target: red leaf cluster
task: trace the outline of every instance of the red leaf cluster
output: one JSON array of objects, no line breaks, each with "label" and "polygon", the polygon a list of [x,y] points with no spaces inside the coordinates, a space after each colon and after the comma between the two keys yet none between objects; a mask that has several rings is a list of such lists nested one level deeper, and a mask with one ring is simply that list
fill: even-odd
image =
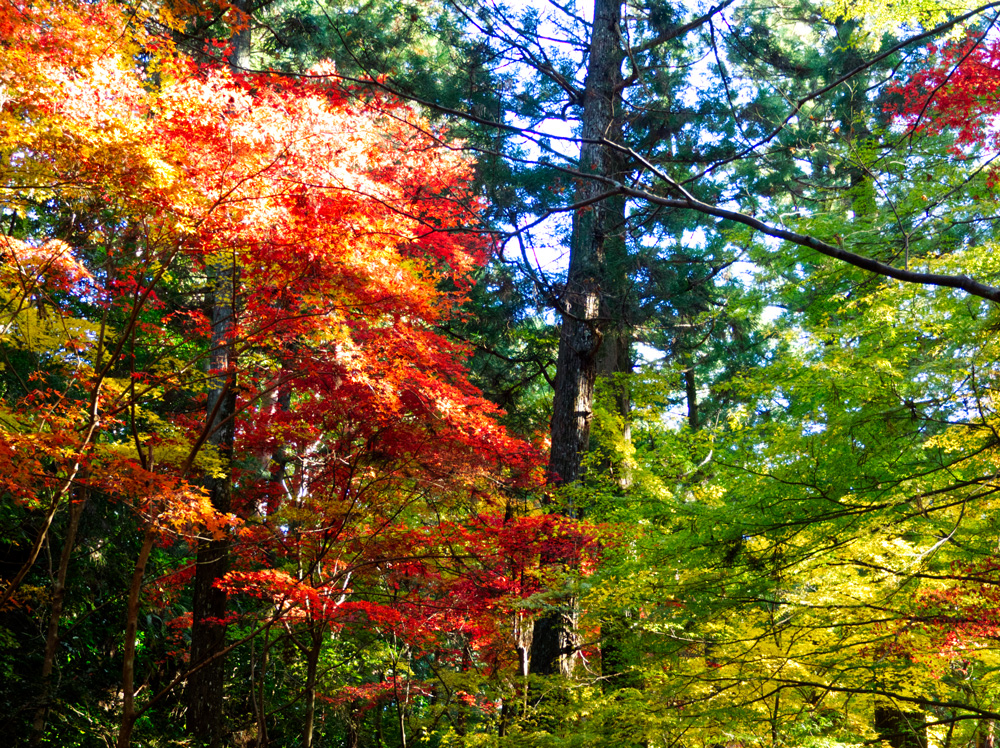
[{"label": "red leaf cluster", "polygon": [[984,41],[980,35],[972,35],[962,40],[948,43],[942,46],[930,45],[925,49],[926,64],[916,71],[905,84],[890,89],[900,100],[888,106],[888,110],[914,131],[934,133],[955,132],[957,146],[973,147],[985,145],[1000,146],[1000,131],[995,120],[998,109],[996,91],[1000,85],[1000,39]]}]

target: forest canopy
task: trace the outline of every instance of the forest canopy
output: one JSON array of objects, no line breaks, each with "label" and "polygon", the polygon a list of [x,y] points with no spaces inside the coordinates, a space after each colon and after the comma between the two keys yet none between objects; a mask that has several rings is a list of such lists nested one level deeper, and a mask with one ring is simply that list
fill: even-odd
[{"label": "forest canopy", "polygon": [[305,0],[117,2],[11,1],[0,9],[0,725],[18,746],[552,746],[993,748],[1000,708],[1000,417],[1000,263],[994,230],[1000,198],[1000,5],[945,2],[860,3],[744,0],[586,4]]}]

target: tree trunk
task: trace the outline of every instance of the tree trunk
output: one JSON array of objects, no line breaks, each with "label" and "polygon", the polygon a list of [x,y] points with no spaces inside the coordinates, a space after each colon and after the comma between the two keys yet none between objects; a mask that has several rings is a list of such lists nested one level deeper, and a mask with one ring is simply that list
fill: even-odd
[{"label": "tree trunk", "polygon": [[[225,474],[206,481],[213,509],[227,513],[231,506],[230,462],[232,458],[234,437],[233,418],[235,407],[235,362],[232,358],[233,302],[234,267],[231,258],[215,264],[215,295],[212,313],[212,353],[210,361],[211,380],[207,406],[209,414],[216,413],[211,423],[206,426],[211,432],[208,442],[217,448]],[[225,646],[227,603],[227,594],[215,587],[215,582],[224,576],[229,566],[229,540],[201,538],[198,543],[193,595],[193,618],[190,663],[194,666],[218,654]],[[217,657],[213,661],[195,671],[188,680],[188,728],[195,737],[215,747],[221,738],[224,657]]]},{"label": "tree trunk", "polygon": [[127,605],[124,643],[122,685],[123,691],[123,715],[116,748],[128,748],[136,717],[134,702],[135,692],[135,661],[140,593],[147,563],[155,540],[155,534],[151,525],[145,532],[130,586]]},{"label": "tree trunk", "polygon": [[698,430],[701,424],[699,419],[698,406],[697,385],[693,361],[690,356],[686,367],[683,373],[687,406],[687,418],[689,427],[692,432]]},{"label": "tree trunk", "polygon": [[[567,281],[563,298],[562,318],[551,426],[551,451],[548,469],[549,481],[558,486],[581,479],[581,460],[588,448],[598,357],[606,322],[601,316],[608,245],[624,223],[624,201],[616,199],[595,202],[578,209],[574,215]],[[621,0],[596,0],[583,105],[580,171],[598,177],[619,177],[621,156],[599,141],[616,137],[618,126],[617,111],[621,93],[623,53],[620,42]],[[576,602],[570,599],[563,601],[562,609],[548,614],[535,623],[530,660],[533,674],[571,673],[576,660],[575,650]],[[580,203],[597,198],[608,189],[600,180],[581,179],[575,198]],[[562,510],[571,516],[579,516],[579,507],[567,506]]]},{"label": "tree trunk", "polygon": [[352,701],[350,713],[346,720],[346,727],[345,748],[360,748],[360,729],[362,718],[358,718],[359,710]]},{"label": "tree trunk", "polygon": [[904,712],[892,706],[885,705],[875,707],[874,720],[874,725],[877,735],[894,748],[927,748],[928,744],[926,718],[924,714],[917,712]]},{"label": "tree trunk", "polygon": [[894,748],[927,748],[927,718],[919,712],[904,712],[893,706],[883,705],[875,707],[875,730],[881,738]]},{"label": "tree trunk", "polygon": [[253,654],[253,640],[251,640],[251,675],[249,684],[257,728],[257,732],[255,744],[256,748],[264,748],[268,745],[267,720],[265,697],[265,679],[268,666],[270,643],[270,627],[266,627],[264,633],[264,640],[259,661],[260,676],[257,675],[257,661]]},{"label": "tree trunk", "polygon": [[627,307],[627,275],[625,271],[626,251],[623,240],[616,238],[608,252],[609,271],[607,281],[609,292],[604,295],[602,318],[610,321],[610,327],[605,333],[600,352],[598,367],[599,388],[609,394],[614,414],[618,420],[619,430],[611,435],[613,439],[612,448],[600,465],[601,472],[611,478],[619,490],[624,491],[631,486],[633,478],[630,460],[627,455],[615,453],[614,444],[630,445],[631,441],[631,426],[630,422],[631,402],[630,376],[633,370],[631,322]]},{"label": "tree trunk", "polygon": [[303,748],[312,748],[313,744],[316,704],[318,665],[321,653],[324,629],[322,623],[316,622],[311,626],[309,648],[306,653],[307,661],[307,669],[305,689],[306,711],[305,722],[303,732]]},{"label": "tree trunk", "polygon": [[[564,296],[551,429],[550,480],[559,485],[579,480],[581,459],[588,447],[594,388],[598,367],[598,355],[606,322],[600,315],[605,287],[607,249],[613,235],[624,224],[624,202],[619,198],[594,203],[578,209],[574,215],[568,272]],[[621,17],[621,0],[595,0],[594,23],[583,106],[580,171],[600,177],[618,177],[621,157],[598,141],[617,135],[616,105],[620,98],[622,55],[619,26]],[[579,203],[594,199],[607,190],[607,185],[598,180],[581,180],[574,199]]]},{"label": "tree trunk", "polygon": [[975,748],[995,748],[996,743],[995,736],[995,720],[982,720],[979,724],[976,734],[975,743]]},{"label": "tree trunk", "polygon": [[53,588],[41,677],[41,686],[40,701],[34,717],[30,745],[38,745],[44,734],[49,707],[53,696],[53,688],[52,679],[59,642],[59,626],[64,604],[66,581],[80,519],[88,497],[87,487],[80,487],[76,492],[76,498],[71,501],[68,525],[57,571],[57,575]]},{"label": "tree trunk", "polygon": [[[225,658],[217,655],[224,649],[226,636],[227,594],[214,586],[229,570],[229,539],[201,539],[198,544],[194,586],[191,661],[192,666],[209,659],[214,659],[193,673],[188,682],[187,695],[188,708],[187,725],[193,736],[213,748],[221,744],[223,729],[223,697]],[[209,443],[216,447],[223,466],[224,475],[207,481],[213,509],[228,513],[231,508],[231,463],[234,445],[234,420],[236,404],[236,360],[234,348],[237,270],[234,247],[232,253],[214,258],[208,267],[213,283],[211,353],[209,363],[210,382],[207,403]],[[232,5],[245,16],[245,25],[231,37],[232,51],[228,62],[234,73],[248,69],[250,58],[249,2],[237,0]]]}]

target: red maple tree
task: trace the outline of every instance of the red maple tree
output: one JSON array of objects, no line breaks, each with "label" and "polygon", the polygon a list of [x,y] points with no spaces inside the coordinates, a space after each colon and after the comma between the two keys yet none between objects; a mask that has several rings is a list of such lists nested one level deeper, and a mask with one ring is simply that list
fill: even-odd
[{"label": "red maple tree", "polygon": [[[307,620],[321,626],[378,625],[422,649],[444,652],[443,632],[464,638],[496,660],[502,617],[543,582],[531,570],[538,540],[589,553],[586,533],[550,518],[500,522],[493,513],[507,488],[537,483],[537,451],[496,424],[497,411],[467,382],[463,348],[438,332],[441,323],[456,313],[490,247],[479,231],[471,164],[444,132],[402,103],[343,90],[327,65],[298,80],[266,74],[242,75],[183,59],[143,24],[111,4],[38,3],[0,9],[5,89],[3,148],[21,155],[9,178],[15,208],[90,215],[86,243],[75,246],[44,231],[3,237],[7,273],[17,281],[11,323],[35,307],[65,323],[45,344],[58,350],[61,388],[33,387],[3,408],[19,415],[0,431],[0,466],[11,494],[43,507],[48,518],[37,538],[39,549],[54,515],[99,493],[131,508],[144,537],[130,588],[125,643],[123,746],[142,707],[135,702],[136,631],[147,565],[155,543],[186,546],[198,538],[229,538],[237,569],[219,586],[270,600],[263,626]],[[212,338],[202,310],[178,302],[220,256],[232,263],[231,376],[238,389],[232,462],[210,448],[203,400]],[[198,480],[228,473],[235,488],[231,513],[210,505]],[[162,583],[155,604],[177,606],[181,590]],[[4,587],[6,599],[16,595],[23,573]]]}]

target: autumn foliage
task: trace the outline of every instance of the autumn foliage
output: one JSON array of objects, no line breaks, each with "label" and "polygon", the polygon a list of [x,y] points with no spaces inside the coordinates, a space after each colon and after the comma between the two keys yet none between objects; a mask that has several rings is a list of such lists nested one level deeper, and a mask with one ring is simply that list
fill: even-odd
[{"label": "autumn foliage", "polygon": [[979,34],[970,34],[965,39],[925,47],[926,63],[903,83],[891,87],[899,101],[889,109],[916,132],[938,133],[949,130],[955,133],[957,145],[964,148],[1000,145],[1000,133],[995,124],[996,108],[994,96],[1000,81],[1000,43],[994,39],[987,39]]},{"label": "autumn foliage", "polygon": [[[993,294],[967,295],[958,276],[995,284],[1000,46],[987,26],[957,21],[935,35],[874,39],[875,20],[798,4],[620,4],[604,27],[571,4],[508,11],[493,3],[326,4],[348,17],[340,45],[430,76],[460,58],[469,64],[448,94],[470,113],[461,142],[436,113],[385,94],[407,76],[348,85],[329,61],[282,73],[251,69],[230,36],[244,26],[276,33],[250,45],[252,62],[290,60],[289,46],[311,33],[312,3],[250,3],[204,0],[139,3],[16,0],[0,5],[0,732],[37,745],[369,746],[890,746],[991,747],[1000,715],[1000,566],[997,561],[998,323]],[[527,432],[549,421],[575,480],[545,484],[544,449],[502,427],[503,413],[471,383],[469,368]],[[531,258],[544,240],[592,255],[562,282]],[[518,272],[495,240],[508,227],[529,270]],[[544,38],[552,12],[566,13],[562,40]],[[550,406],[573,376],[585,395]],[[558,115],[579,138],[547,129]]]},{"label": "autumn foliage", "polygon": [[[491,247],[477,231],[478,202],[471,189],[471,164],[445,134],[405,104],[376,97],[348,96],[328,65],[295,79],[197,64],[175,53],[168,37],[149,31],[172,24],[170,17],[144,18],[110,4],[32,3],[0,7],[2,107],[0,115],[4,213],[13,228],[2,236],[3,342],[36,362],[0,404],[0,480],[7,494],[40,517],[32,550],[2,590],[3,601],[21,605],[20,583],[35,562],[50,526],[73,506],[109,501],[128,508],[139,532],[172,553],[149,602],[183,623],[189,550],[197,537],[230,538],[236,562],[224,588],[267,604],[251,613],[267,626],[378,627],[424,652],[471,647],[498,653],[515,604],[540,588],[532,568],[535,540],[558,529],[496,519],[506,491],[534,485],[538,456],[531,446],[508,435],[495,419],[498,413],[465,379],[463,347],[444,338],[437,327],[454,314]],[[231,464],[210,446],[205,407],[210,334],[201,298],[218,262],[235,264],[231,359],[238,389],[234,459]],[[204,478],[228,474],[235,488],[232,512],[219,512],[200,486]],[[141,577],[150,548],[147,543],[135,572]]]}]

